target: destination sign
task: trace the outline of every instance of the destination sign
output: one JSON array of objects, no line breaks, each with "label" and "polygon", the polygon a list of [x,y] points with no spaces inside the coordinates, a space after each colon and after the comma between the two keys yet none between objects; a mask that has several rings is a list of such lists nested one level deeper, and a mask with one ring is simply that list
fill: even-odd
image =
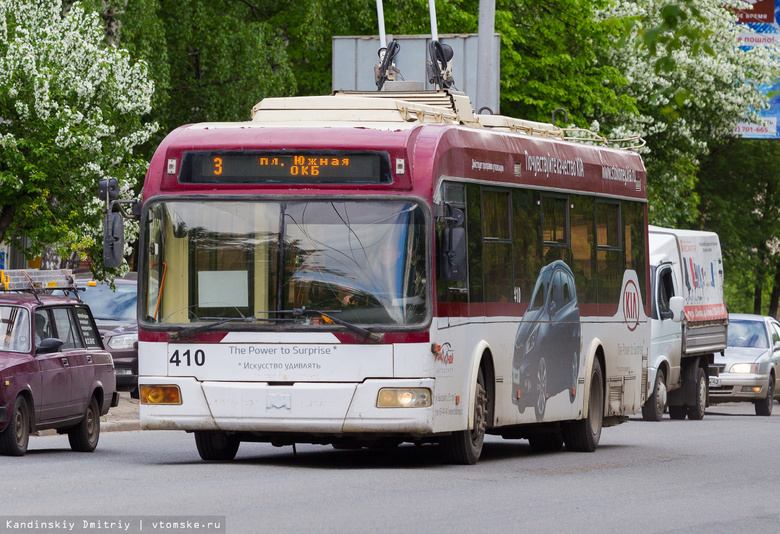
[{"label": "destination sign", "polygon": [[388,154],[376,152],[296,151],[209,151],[207,152],[184,152],[179,180],[182,183],[218,183],[241,184],[286,183],[308,183],[381,184],[392,183]]}]

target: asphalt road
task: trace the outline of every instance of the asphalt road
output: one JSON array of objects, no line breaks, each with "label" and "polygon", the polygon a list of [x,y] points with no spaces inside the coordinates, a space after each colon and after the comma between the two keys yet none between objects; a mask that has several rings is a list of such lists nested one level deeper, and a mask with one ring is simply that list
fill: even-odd
[{"label": "asphalt road", "polygon": [[601,445],[595,453],[533,453],[527,442],[488,438],[481,461],[475,467],[442,465],[436,446],[403,446],[395,450],[337,451],[329,447],[302,445],[277,449],[267,444],[243,443],[234,463],[205,463],[199,459],[192,436],[181,432],[105,432],[95,453],[72,453],[65,436],[32,436],[27,456],[19,458],[0,457],[0,478],[4,487],[0,504],[0,533],[8,517],[75,517],[110,518],[162,516],[223,518],[226,532],[309,532],[450,532],[774,532],[780,524],[780,443],[780,404],[772,417],[756,417],[750,404],[711,406],[703,421],[664,421],[649,424],[635,417],[627,424],[603,430]]}]

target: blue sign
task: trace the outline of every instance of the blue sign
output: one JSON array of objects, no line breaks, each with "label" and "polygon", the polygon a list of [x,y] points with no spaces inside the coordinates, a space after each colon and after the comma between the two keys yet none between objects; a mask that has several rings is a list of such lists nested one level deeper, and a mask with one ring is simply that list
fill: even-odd
[{"label": "blue sign", "polygon": [[[740,35],[741,48],[745,50],[751,49],[756,46],[768,46],[780,41],[780,25],[777,21],[780,17],[780,0],[745,0],[752,5],[754,9],[738,13],[738,21],[742,27]],[[764,124],[756,124],[744,122],[739,122],[733,134],[748,138],[780,139],[780,133],[777,126],[780,115],[780,79],[775,79],[773,83],[761,86],[762,93],[772,95],[769,101],[770,108],[759,112]]]}]

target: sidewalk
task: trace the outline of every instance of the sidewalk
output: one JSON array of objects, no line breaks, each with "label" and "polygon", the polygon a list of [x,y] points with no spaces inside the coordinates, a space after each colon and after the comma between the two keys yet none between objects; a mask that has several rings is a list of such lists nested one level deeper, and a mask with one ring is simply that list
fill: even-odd
[{"label": "sidewalk", "polygon": [[139,405],[140,401],[137,399],[131,399],[129,392],[120,392],[120,400],[118,406],[110,409],[107,415],[101,417],[101,432],[122,431],[135,431],[140,430],[139,417]]}]

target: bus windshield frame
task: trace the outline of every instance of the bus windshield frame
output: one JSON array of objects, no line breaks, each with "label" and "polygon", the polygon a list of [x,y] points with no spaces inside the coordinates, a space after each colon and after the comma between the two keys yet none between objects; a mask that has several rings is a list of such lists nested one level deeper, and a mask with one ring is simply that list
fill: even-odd
[{"label": "bus windshield frame", "polygon": [[[139,265],[139,327],[167,330],[221,322],[224,330],[303,329],[344,329],[316,313],[290,313],[294,310],[320,310],[343,321],[377,330],[425,330],[432,318],[432,291],[426,281],[431,279],[431,212],[420,199],[377,197],[324,198],[190,197],[159,198],[145,207],[142,256]],[[224,321],[234,317],[241,322]]]}]

